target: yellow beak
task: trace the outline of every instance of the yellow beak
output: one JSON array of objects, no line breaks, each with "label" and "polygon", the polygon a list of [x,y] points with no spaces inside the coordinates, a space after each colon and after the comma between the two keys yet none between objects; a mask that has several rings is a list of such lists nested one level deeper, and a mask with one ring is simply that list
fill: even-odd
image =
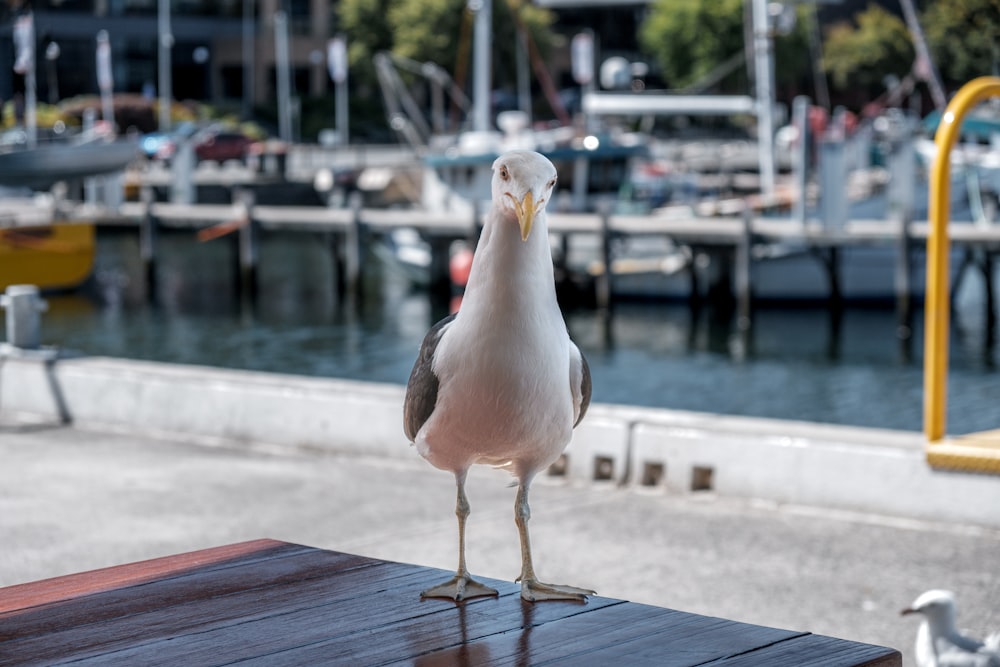
[{"label": "yellow beak", "polygon": [[534,200],[533,193],[529,190],[520,202],[512,195],[508,194],[514,203],[516,215],[519,223],[522,241],[526,241],[531,231],[536,212],[536,206]]}]

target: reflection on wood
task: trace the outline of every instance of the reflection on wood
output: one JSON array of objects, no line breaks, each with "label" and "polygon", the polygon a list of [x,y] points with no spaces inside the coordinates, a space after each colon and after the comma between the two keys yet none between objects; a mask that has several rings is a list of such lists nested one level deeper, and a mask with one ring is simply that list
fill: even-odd
[{"label": "reflection on wood", "polygon": [[720,665],[780,664],[901,665],[900,655],[894,650],[799,632],[768,628],[600,597],[585,603],[524,603],[515,583],[491,581],[501,595],[459,603],[420,599],[419,592],[446,574],[440,570],[389,562],[269,540],[260,540],[0,589],[0,664],[87,659],[127,664],[205,664],[249,659],[251,664],[286,665],[349,663],[366,665],[396,663],[422,665],[549,664],[625,664]]}]

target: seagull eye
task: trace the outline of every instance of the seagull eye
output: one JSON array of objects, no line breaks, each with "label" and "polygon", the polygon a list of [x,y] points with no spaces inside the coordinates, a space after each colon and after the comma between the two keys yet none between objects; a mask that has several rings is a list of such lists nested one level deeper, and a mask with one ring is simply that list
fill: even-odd
[{"label": "seagull eye", "polygon": [[499,171],[500,178],[505,181],[509,180],[510,176],[509,172],[506,166],[502,164]]},{"label": "seagull eye", "polygon": [[558,179],[554,178],[548,182],[546,187],[550,189],[554,187],[556,184],[557,180]]}]

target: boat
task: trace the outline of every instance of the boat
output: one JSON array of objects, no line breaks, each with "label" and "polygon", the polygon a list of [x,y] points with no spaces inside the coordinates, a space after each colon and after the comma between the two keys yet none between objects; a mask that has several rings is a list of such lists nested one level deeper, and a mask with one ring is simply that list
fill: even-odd
[{"label": "boat", "polygon": [[95,230],[92,224],[74,222],[42,225],[21,225],[10,227],[0,227],[0,292],[13,284],[34,284],[44,291],[73,289],[83,284],[92,272],[95,252]]},{"label": "boat", "polygon": [[46,190],[52,187],[55,183],[120,172],[139,155],[138,142],[127,139],[109,140],[100,140],[77,143],[53,143],[31,148],[21,148],[0,154],[0,185],[10,187],[26,187],[36,190]]},{"label": "boat", "polygon": [[506,111],[498,115],[498,123],[504,132],[467,132],[449,137],[440,137],[423,156],[422,190],[419,205],[426,210],[471,215],[474,210],[485,211],[491,196],[492,163],[504,152],[517,149],[537,151],[550,159],[556,168],[565,197],[556,204],[559,209],[595,210],[604,202],[616,202],[624,186],[629,183],[636,162],[649,159],[649,138],[638,133],[605,131],[581,134],[569,128],[546,130],[528,129],[522,112]]},{"label": "boat", "polygon": [[33,284],[46,291],[73,289],[83,284],[92,272],[96,246],[94,225],[87,221],[65,219],[48,190],[55,184],[121,172],[138,154],[138,143],[130,139],[117,139],[98,133],[90,133],[80,138],[49,142],[30,148],[22,144],[0,154],[0,285],[0,291],[13,284]]},{"label": "boat", "polygon": [[[494,132],[483,96],[472,105],[472,128],[461,124],[452,135],[444,134],[442,95],[454,88],[441,71],[430,78],[418,62],[409,64],[410,71],[432,79],[436,102],[428,113],[393,72],[390,55],[376,59],[391,126],[422,160],[422,190],[418,207],[468,219],[486,210],[490,196],[490,166],[499,153],[516,148],[536,150],[551,157],[561,173],[561,192],[550,211],[594,211],[598,202],[612,200],[615,214],[665,215],[664,207],[647,209],[640,192],[655,196],[689,220],[720,215],[739,216],[748,205],[759,215],[785,217],[791,232],[802,229],[800,240],[753,245],[750,270],[753,296],[762,301],[823,302],[835,295],[845,301],[892,302],[897,296],[897,244],[845,245],[834,256],[812,246],[804,225],[821,226],[835,236],[852,220],[883,220],[904,210],[910,220],[919,219],[920,197],[911,185],[912,163],[904,169],[881,169],[883,177],[875,177],[870,164],[873,130],[868,124],[849,133],[846,114],[834,118],[818,159],[821,165],[814,189],[825,190],[818,207],[807,208],[808,175],[805,149],[795,149],[794,197],[780,197],[775,177],[776,148],[773,141],[744,142],[753,148],[753,168],[721,152],[716,175],[734,183],[738,175],[755,186],[739,188],[738,207],[727,212],[721,191],[709,201],[678,202],[669,200],[701,195],[701,187],[691,188],[691,174],[684,175],[689,157],[682,155],[675,171],[668,169],[638,171],[648,179],[631,178],[638,160],[656,158],[652,137],[622,132],[616,135],[597,132],[599,108],[580,122],[551,129],[529,126],[527,114],[515,112],[498,113]],[[736,272],[725,252],[712,253],[675,244],[669,239],[636,234],[613,242],[611,267],[615,295],[687,300],[706,285],[734,290]],[[569,244],[553,240],[554,251],[568,249],[559,263],[573,274],[595,276],[603,273],[601,239],[596,235],[575,235]],[[415,233],[395,243],[393,257],[412,274],[428,270],[431,260],[427,244]],[[863,201],[852,201],[850,171],[871,176]],[[607,152],[615,164],[602,188],[593,178],[601,169],[588,169]],[[924,283],[921,269],[914,266],[911,294],[920,297]],[[698,96],[699,113],[720,114],[714,101]],[[809,128],[807,106],[796,110],[796,127]],[[616,108],[604,115],[643,115],[634,108]],[[770,132],[770,114],[759,114],[768,120],[759,125],[759,132]],[[739,95],[734,101],[752,109],[752,98]],[[780,209],[787,201],[799,207],[794,215]],[[631,101],[656,99],[656,94],[628,96]],[[467,100],[458,95],[457,108],[468,109]],[[677,96],[658,95],[675,103]],[[835,269],[838,285],[830,284]],[[758,198],[747,192],[759,188]],[[774,102],[758,105],[769,110]]]},{"label": "boat", "polygon": [[[448,93],[456,107],[468,112],[464,121],[449,132],[442,121],[430,120],[396,74],[393,63],[401,59],[387,54],[377,54],[375,63],[385,99],[389,124],[419,157],[419,169],[407,171],[406,180],[415,177],[416,182],[397,189],[409,193],[407,205],[427,211],[470,220],[488,209],[491,197],[492,165],[501,154],[511,150],[534,150],[548,157],[556,167],[562,187],[559,200],[554,202],[550,210],[596,211],[603,203],[615,204],[637,171],[636,164],[650,161],[650,137],[642,133],[574,125],[532,125],[527,113],[517,110],[500,111],[486,130],[469,127],[472,114],[465,96],[452,86]],[[385,235],[375,249],[376,254],[390,270],[408,277],[416,286],[428,284],[432,254],[429,246],[416,230],[405,229]],[[358,180],[359,189],[365,192],[384,192],[402,174],[391,174],[380,168],[362,170]],[[423,68],[411,63],[411,71],[426,76],[427,63]],[[438,72],[434,81],[448,80],[446,74]],[[461,249],[453,246],[450,253],[457,254]]]},{"label": "boat", "polygon": [[[951,177],[960,193],[963,188],[975,222],[981,225],[988,225],[995,221],[996,214],[1000,206],[1000,109],[989,101],[973,109],[962,121],[957,142],[950,154]],[[929,170],[937,151],[934,137],[942,114],[935,111],[927,115],[921,123],[922,134],[915,139],[916,152],[925,169]]]}]

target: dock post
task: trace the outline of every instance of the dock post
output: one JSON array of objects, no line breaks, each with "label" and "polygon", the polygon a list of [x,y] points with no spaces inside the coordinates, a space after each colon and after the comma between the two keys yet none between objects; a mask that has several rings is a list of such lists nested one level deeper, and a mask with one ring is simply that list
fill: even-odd
[{"label": "dock post", "polygon": [[245,222],[238,230],[237,239],[237,275],[236,286],[241,297],[252,299],[256,298],[258,287],[258,266],[259,224],[255,219],[252,212],[254,201],[254,193],[247,189],[239,189],[234,192],[234,199],[242,205]]},{"label": "dock post", "polygon": [[742,217],[743,222],[742,233],[738,241],[735,251],[735,284],[737,300],[737,325],[740,332],[750,329],[751,321],[752,295],[751,290],[751,276],[752,220],[752,213],[750,207],[744,207]]},{"label": "dock post", "polygon": [[610,206],[603,202],[599,207],[601,243],[601,252],[604,270],[596,279],[596,303],[598,308],[605,311],[610,311],[612,299],[612,249],[610,225]]},{"label": "dock post", "polygon": [[362,293],[362,283],[364,248],[364,231],[362,227],[361,217],[362,199],[359,192],[355,192],[350,195],[349,205],[351,212],[350,222],[345,232],[342,258],[341,263],[343,267],[342,274],[342,294],[347,294],[354,304],[358,303]]},{"label": "dock post", "polygon": [[155,301],[157,292],[156,269],[158,233],[158,223],[153,213],[153,205],[154,195],[152,187],[148,185],[143,185],[140,191],[140,199],[144,207],[143,213],[139,227],[139,238],[140,254],[147,297],[151,301]]},{"label": "dock post", "polygon": [[688,302],[689,308],[693,315],[697,316],[701,309],[702,305],[702,291],[701,268],[705,263],[705,259],[701,249],[697,246],[692,246],[689,246],[691,258],[687,265],[690,285],[690,290]]},{"label": "dock post", "polygon": [[993,285],[993,254],[987,246],[983,251],[982,267],[985,291],[984,305],[985,309],[984,316],[985,325],[984,338],[984,350],[988,352],[993,349],[996,326],[995,291]]},{"label": "dock post", "polygon": [[897,337],[903,341],[908,341],[912,335],[912,248],[911,221],[908,214],[904,212],[899,219],[899,231],[895,283],[897,318]]},{"label": "dock post", "polygon": [[0,295],[0,308],[6,309],[6,329],[7,343],[14,348],[33,350],[40,348],[40,334],[41,326],[40,313],[48,309],[48,304],[41,298],[38,286],[29,284],[15,284],[7,287],[6,292]]},{"label": "dock post", "polygon": [[835,314],[839,315],[843,308],[843,302],[840,284],[840,248],[837,246],[831,246],[827,251],[825,266],[827,270],[830,290],[829,299],[829,305],[831,309]]}]

